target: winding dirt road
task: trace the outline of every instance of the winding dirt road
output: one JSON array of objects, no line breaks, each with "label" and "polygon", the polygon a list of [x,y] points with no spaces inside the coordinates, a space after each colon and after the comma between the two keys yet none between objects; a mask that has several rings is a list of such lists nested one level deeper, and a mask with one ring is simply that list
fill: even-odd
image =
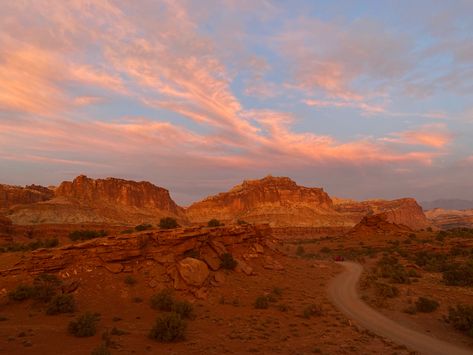
[{"label": "winding dirt road", "polygon": [[473,355],[473,350],[465,349],[405,327],[389,319],[376,311],[360,300],[356,288],[359,279],[363,269],[361,265],[353,262],[340,262],[345,267],[345,271],[340,274],[330,283],[328,291],[329,296],[334,305],[341,311],[350,318],[356,321],[364,327],[380,335],[390,339],[396,343],[404,345],[423,354],[430,355]]}]

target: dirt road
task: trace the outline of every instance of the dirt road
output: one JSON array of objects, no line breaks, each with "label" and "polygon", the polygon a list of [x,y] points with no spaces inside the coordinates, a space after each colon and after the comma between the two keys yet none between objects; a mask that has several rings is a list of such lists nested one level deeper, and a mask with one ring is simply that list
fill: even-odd
[{"label": "dirt road", "polygon": [[336,307],[351,319],[355,320],[364,327],[399,344],[402,344],[423,354],[430,355],[473,355],[473,350],[465,349],[405,327],[389,319],[376,311],[360,300],[356,288],[359,279],[362,271],[362,266],[356,263],[350,262],[340,262],[346,269],[332,281],[329,286],[328,293],[331,300]]}]

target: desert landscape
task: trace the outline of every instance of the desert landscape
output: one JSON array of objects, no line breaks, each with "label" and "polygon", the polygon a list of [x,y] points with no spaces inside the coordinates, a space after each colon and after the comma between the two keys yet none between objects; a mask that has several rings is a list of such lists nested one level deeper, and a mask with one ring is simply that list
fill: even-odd
[{"label": "desert landscape", "polygon": [[472,284],[473,230],[464,227],[444,230],[413,199],[358,201],[330,197],[323,189],[299,186],[290,178],[268,176],[262,179],[245,181],[229,190],[185,207],[178,206],[165,188],[155,186],[148,182],[137,182],[114,178],[94,179],[81,175],[56,187],[0,185],[1,220],[0,269],[1,284],[0,325],[0,348],[3,352],[32,354],[185,353],[279,353],[284,354],[335,353],[410,354],[419,350],[374,329],[346,313],[329,291],[331,283],[344,271],[343,263],[349,261],[364,267],[356,293],[365,304],[403,327],[452,344],[467,353],[473,350],[472,327],[467,324],[473,298]]},{"label": "desert landscape", "polygon": [[0,7],[0,355],[116,355],[120,354],[219,355],[223,354],[458,355],[473,353],[473,0],[418,0],[414,1],[336,0],[4,0]]}]

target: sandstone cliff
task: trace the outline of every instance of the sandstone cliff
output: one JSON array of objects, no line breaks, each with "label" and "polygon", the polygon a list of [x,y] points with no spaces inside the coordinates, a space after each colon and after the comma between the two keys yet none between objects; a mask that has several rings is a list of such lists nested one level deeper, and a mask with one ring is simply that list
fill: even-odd
[{"label": "sandstone cliff", "polygon": [[154,185],[148,182],[137,182],[112,178],[94,180],[82,175],[69,182],[64,182],[54,191],[54,198],[44,202],[14,207],[7,216],[15,223],[21,224],[56,223],[103,223],[120,224],[157,223],[160,218],[168,216],[175,217],[181,222],[185,222],[186,218],[183,209],[176,204],[170,197],[168,190]]},{"label": "sandstone cliff", "polygon": [[194,222],[206,222],[213,218],[229,222],[240,220],[253,223],[268,223],[272,226],[313,226],[344,225],[345,221],[339,218],[339,213],[334,210],[331,198],[320,188],[311,188],[299,186],[293,181],[286,177],[275,177],[269,176],[262,179],[244,181],[241,185],[237,185],[228,192],[209,197],[199,202],[192,204],[186,211],[188,218]]},{"label": "sandstone cliff", "polygon": [[18,205],[27,204],[31,204],[43,201],[46,201],[54,197],[54,192],[48,188],[41,186],[36,185],[32,185],[24,187],[18,186],[4,185],[0,184],[0,210],[9,208]]},{"label": "sandstone cliff", "polygon": [[359,222],[364,216],[371,215],[382,214],[386,217],[386,221],[394,224],[406,226],[414,230],[418,230],[426,228],[431,224],[425,215],[420,205],[413,198],[403,198],[389,201],[387,200],[370,200],[358,202],[350,200],[343,200],[337,199],[334,208],[339,212],[343,214],[355,223]]},{"label": "sandstone cliff", "polygon": [[438,208],[431,210],[425,212],[428,219],[432,222],[434,226],[441,229],[464,228],[473,228],[473,209],[467,210],[447,210]]}]

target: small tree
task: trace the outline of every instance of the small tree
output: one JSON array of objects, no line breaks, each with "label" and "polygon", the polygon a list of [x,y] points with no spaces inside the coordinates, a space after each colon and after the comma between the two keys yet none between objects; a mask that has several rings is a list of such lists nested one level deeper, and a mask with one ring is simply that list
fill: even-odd
[{"label": "small tree", "polygon": [[99,317],[95,314],[89,313],[85,313],[69,323],[68,329],[69,333],[77,337],[88,337],[92,336],[96,334],[96,327]]},{"label": "small tree", "polygon": [[228,270],[233,270],[237,266],[238,262],[234,259],[232,254],[228,253],[224,253],[222,256],[221,263],[221,267]]},{"label": "small tree", "polygon": [[159,227],[162,229],[173,229],[179,227],[179,225],[175,219],[171,217],[165,217],[160,220]]}]

